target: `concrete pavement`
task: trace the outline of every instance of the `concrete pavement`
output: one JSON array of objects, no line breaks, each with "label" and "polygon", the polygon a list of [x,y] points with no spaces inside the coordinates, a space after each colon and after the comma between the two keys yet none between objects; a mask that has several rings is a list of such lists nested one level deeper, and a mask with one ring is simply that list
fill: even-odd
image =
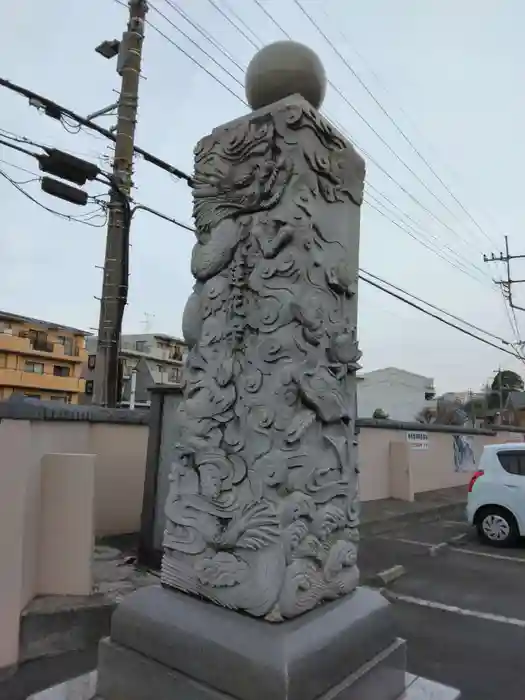
[{"label": "concrete pavement", "polygon": [[[502,696],[507,700],[523,700],[525,671],[523,664],[525,644],[525,545],[506,551],[480,545],[471,529],[459,520],[402,523],[378,534],[364,534],[361,545],[361,564],[364,579],[382,586],[385,595],[392,601],[400,632],[409,641],[409,671],[460,688],[463,700],[494,700]],[[376,576],[379,572],[397,566],[404,574],[384,585]]]}]

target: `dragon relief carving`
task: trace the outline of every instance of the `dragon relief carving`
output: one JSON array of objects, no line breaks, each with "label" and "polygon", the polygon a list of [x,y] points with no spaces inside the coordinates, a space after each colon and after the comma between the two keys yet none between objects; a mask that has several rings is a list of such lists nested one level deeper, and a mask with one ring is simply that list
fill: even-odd
[{"label": "dragon relief carving", "polygon": [[297,95],[218,129],[199,143],[195,151],[194,212],[197,234],[191,264],[196,283],[184,313],[183,330],[190,349],[184,376],[184,398],[178,413],[179,435],[167,504],[162,583],[272,621],[289,618],[353,590],[357,584],[358,509],[355,375],[360,357],[356,335],[359,210],[363,195],[364,163],[359,154],[309,105]]}]

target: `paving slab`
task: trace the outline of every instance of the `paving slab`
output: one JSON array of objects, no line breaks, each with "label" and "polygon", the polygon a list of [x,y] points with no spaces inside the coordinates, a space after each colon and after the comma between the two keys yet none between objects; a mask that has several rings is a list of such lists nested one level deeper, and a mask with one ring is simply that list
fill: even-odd
[{"label": "paving slab", "polygon": [[410,569],[409,574],[392,583],[389,588],[392,592],[463,609],[523,620],[525,626],[525,564],[517,561],[496,559],[467,555],[458,550],[448,548],[436,558],[428,557],[420,557]]},{"label": "paving slab", "polygon": [[523,687],[523,650],[525,646],[525,630],[510,626],[402,603],[394,603],[393,608],[400,635],[408,641],[408,668],[412,673],[461,690],[461,700],[521,700],[525,697]]},{"label": "paving slab", "polygon": [[399,525],[385,533],[380,534],[381,537],[402,541],[413,542],[418,542],[422,544],[435,545],[444,542],[449,542],[458,535],[463,534],[471,535],[472,528],[467,523],[440,521],[430,522],[417,522]]},{"label": "paving slab", "polygon": [[390,498],[364,502],[361,507],[362,532],[381,532],[399,524],[441,519],[463,519],[467,495],[467,487],[461,486],[418,494],[413,502],[404,501]]},{"label": "paving slab", "polygon": [[363,537],[360,544],[358,560],[358,565],[361,571],[361,582],[371,585],[378,585],[375,579],[376,575],[380,572],[399,565],[410,567],[414,559],[423,556],[428,556],[428,548],[413,544],[389,540],[378,537]]}]

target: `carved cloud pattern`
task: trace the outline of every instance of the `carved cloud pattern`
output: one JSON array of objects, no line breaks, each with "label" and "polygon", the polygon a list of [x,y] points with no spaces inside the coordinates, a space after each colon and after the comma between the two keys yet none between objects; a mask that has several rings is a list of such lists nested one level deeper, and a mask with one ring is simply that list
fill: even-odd
[{"label": "carved cloud pattern", "polygon": [[194,210],[197,238],[191,259],[196,284],[184,312],[183,329],[190,349],[184,377],[186,391],[177,416],[179,438],[167,504],[162,583],[252,615],[277,620],[293,617],[323,602],[351,592],[357,584],[358,495],[355,429],[356,405],[356,373],[360,356],[356,337],[359,210],[363,194],[364,162],[354,150],[305,100],[295,96],[218,129],[199,143],[195,151]]}]

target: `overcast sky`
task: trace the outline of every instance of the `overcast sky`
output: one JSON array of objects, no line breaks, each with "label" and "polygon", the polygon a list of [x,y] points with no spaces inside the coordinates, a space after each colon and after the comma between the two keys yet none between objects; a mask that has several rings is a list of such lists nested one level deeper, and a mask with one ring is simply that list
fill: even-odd
[{"label": "overcast sky", "polygon": [[[286,33],[317,50],[337,91],[329,89],[324,108],[368,155],[368,198],[386,217],[365,203],[362,210],[361,267],[508,340],[514,340],[502,298],[490,279],[503,273],[499,266],[483,264],[482,253],[501,250],[505,233],[516,253],[525,253],[523,191],[525,94],[523,87],[525,5],[522,0],[300,0],[330,41],[326,41],[292,0],[259,0]],[[170,38],[241,98],[243,75],[235,63],[245,67],[258,45],[285,37],[253,0],[152,0],[152,4],[232,73],[233,79],[152,8],[147,18],[170,39],[161,36],[149,25],[146,31],[137,144],[190,173],[194,143],[215,126],[245,113],[247,107],[171,43]],[[63,220],[32,203],[0,177],[0,308],[89,329],[97,326],[105,229]],[[18,0],[6,9],[0,53],[1,75],[86,115],[115,101],[119,81],[114,64],[93,51],[103,39],[120,38],[128,11],[115,0]],[[435,378],[438,391],[476,389],[500,366],[522,370],[521,362],[449,328],[375,289],[361,283],[359,321],[364,370],[395,366]],[[130,295],[124,323],[124,332],[180,333],[182,311],[192,283],[189,267],[192,234],[145,213],[138,213],[132,229]],[[69,135],[58,122],[38,113],[22,98],[0,87],[0,129],[68,150],[102,164],[111,154],[107,141],[85,131]],[[145,162],[137,160],[135,199],[184,221],[192,220],[189,187]],[[35,162],[0,145],[0,169],[20,183],[32,178],[12,164],[35,172]],[[357,80],[330,45],[334,45],[447,187],[443,186]],[[84,211],[41,194],[38,181],[22,186],[45,205],[76,216]],[[229,51],[232,62],[169,6],[175,3]],[[240,25],[248,40],[212,6],[216,4],[237,24],[232,9],[253,32]],[[514,277],[525,278],[525,260],[514,262]],[[107,117],[98,121],[108,129],[114,122]],[[525,307],[525,286],[517,298]],[[410,235],[391,222],[410,227]],[[525,328],[523,312],[517,312],[520,325]]]}]

